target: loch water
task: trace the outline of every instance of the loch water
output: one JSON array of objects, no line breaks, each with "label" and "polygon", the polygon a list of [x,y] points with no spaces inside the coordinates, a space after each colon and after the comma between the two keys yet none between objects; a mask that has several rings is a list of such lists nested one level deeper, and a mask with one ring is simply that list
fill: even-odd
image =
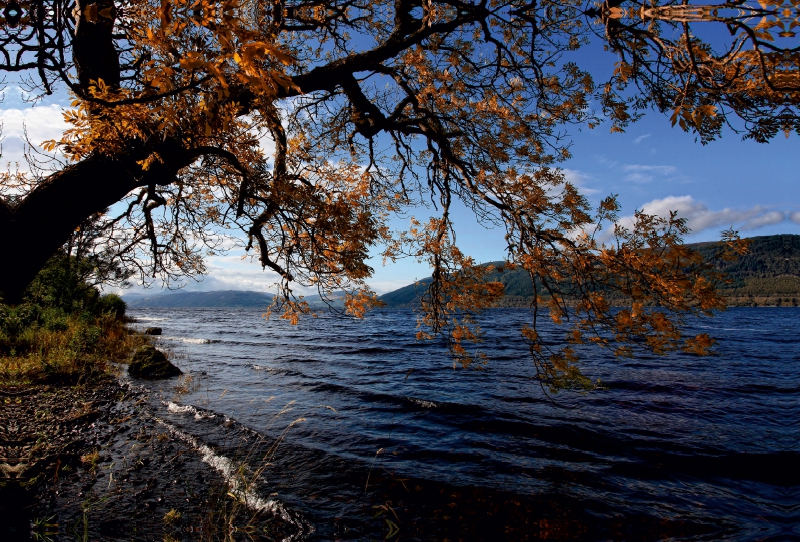
[{"label": "loch water", "polygon": [[[486,339],[477,347],[490,357],[485,370],[455,370],[442,342],[417,342],[415,316],[411,310],[378,310],[362,321],[328,314],[293,327],[278,319],[264,320],[257,309],[133,309],[134,327],[160,326],[164,333],[157,340],[185,373],[179,394],[175,380],[143,384],[152,389],[155,407],[166,422],[224,457],[264,458],[251,447],[277,450],[260,476],[258,493],[278,503],[297,525],[294,540],[377,539],[436,540],[800,540],[800,310],[793,308],[734,308],[715,317],[691,321],[689,333],[707,333],[719,341],[715,355],[704,358],[680,352],[661,357],[639,352],[634,359],[621,359],[601,350],[585,351],[586,374],[603,382],[605,388],[586,395],[563,393],[550,399],[537,384],[527,345],[518,331],[531,315],[521,308],[488,310],[479,320]],[[557,330],[545,328],[555,342]]]}]

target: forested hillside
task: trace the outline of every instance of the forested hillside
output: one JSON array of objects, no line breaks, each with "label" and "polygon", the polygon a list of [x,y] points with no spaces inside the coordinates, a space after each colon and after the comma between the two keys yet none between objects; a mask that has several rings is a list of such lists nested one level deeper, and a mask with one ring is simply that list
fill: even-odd
[{"label": "forested hillside", "polygon": [[[777,235],[750,238],[749,252],[735,261],[725,263],[719,266],[734,282],[727,288],[741,288],[748,280],[757,279],[776,279],[782,277],[800,278],[800,235]],[[691,246],[705,255],[713,255],[715,243],[699,243]],[[768,280],[764,284],[773,284],[775,280]]]},{"label": "forested hillside", "polygon": [[[722,287],[731,305],[797,305],[800,301],[800,235],[775,235],[750,238],[749,252],[734,261],[717,261],[717,267],[726,273],[733,282]],[[490,279],[502,282],[505,287],[505,298],[502,306],[526,306],[534,291],[530,277],[522,270],[504,270],[491,273]],[[431,277],[381,296],[381,300],[391,307],[413,306],[418,303],[418,296],[431,281]],[[714,255],[716,243],[699,243],[687,245],[708,257]],[[486,263],[502,270],[503,261]]]}]

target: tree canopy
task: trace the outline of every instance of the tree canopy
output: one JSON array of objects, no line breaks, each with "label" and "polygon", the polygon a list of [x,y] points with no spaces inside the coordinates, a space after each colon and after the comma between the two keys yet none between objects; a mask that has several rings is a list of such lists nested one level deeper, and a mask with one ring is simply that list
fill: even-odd
[{"label": "tree canopy", "polygon": [[[287,1],[241,0],[12,0],[3,12],[0,69],[20,73],[37,100],[67,90],[74,101],[64,115],[70,127],[31,160],[31,173],[8,172],[3,176],[0,220],[6,264],[0,270],[0,287],[6,301],[14,303],[48,259],[92,216],[92,247],[126,269],[168,281],[203,272],[203,255],[218,249],[225,231],[239,230],[249,252],[281,277],[275,310],[292,322],[310,309],[294,294],[297,285],[347,293],[346,310],[360,316],[376,302],[368,286],[370,251],[380,250],[387,261],[407,256],[431,263],[433,279],[422,301],[420,338],[441,334],[449,339],[456,360],[467,366],[475,360],[461,343],[478,338],[471,315],[503,295],[500,283],[484,281],[487,271],[459,249],[450,213],[457,201],[473,211],[480,222],[505,228],[507,261],[529,272],[541,290],[530,327],[523,330],[543,381],[554,386],[589,385],[577,370],[576,344],[596,343],[628,356],[634,344],[660,352],[681,348],[703,354],[713,342],[708,336],[683,337],[680,325],[689,314],[706,314],[725,305],[714,287],[722,278],[707,260],[682,245],[687,223],[675,215],[666,219],[638,213],[631,229],[616,224],[619,207],[613,195],[593,207],[556,166],[569,155],[568,127],[609,125],[619,131],[651,105],[705,142],[719,135],[726,125],[762,142],[779,133],[799,132],[795,4],[764,0],[754,7],[737,1],[713,5],[666,3],[495,0]],[[580,50],[604,44],[620,56],[615,72],[597,82],[581,62]],[[541,310],[566,329],[567,346],[547,346],[535,325]],[[718,24],[728,33],[706,44],[693,31],[699,24]],[[612,291],[630,298],[628,310],[612,310],[605,296]],[[719,253],[742,251],[733,232],[728,232]],[[408,229],[391,230],[391,217],[408,216]],[[614,234],[602,244],[597,233],[604,228]],[[653,302],[664,310],[643,310]]]}]

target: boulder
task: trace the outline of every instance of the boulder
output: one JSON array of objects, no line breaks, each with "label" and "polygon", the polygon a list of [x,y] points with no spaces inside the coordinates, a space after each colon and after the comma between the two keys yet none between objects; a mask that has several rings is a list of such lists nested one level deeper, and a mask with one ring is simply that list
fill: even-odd
[{"label": "boulder", "polygon": [[144,333],[147,335],[161,335],[162,333],[162,328],[158,327],[147,327]]},{"label": "boulder", "polygon": [[179,375],[183,373],[167,359],[164,353],[149,345],[139,349],[133,356],[129,365],[128,370],[129,375],[133,377],[158,379],[156,378],[166,378]]}]

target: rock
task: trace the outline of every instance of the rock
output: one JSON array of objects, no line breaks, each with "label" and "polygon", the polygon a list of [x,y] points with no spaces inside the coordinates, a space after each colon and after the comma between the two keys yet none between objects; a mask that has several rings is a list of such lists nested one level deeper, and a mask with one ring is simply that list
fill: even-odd
[{"label": "rock", "polygon": [[154,336],[158,335],[162,335],[162,328],[158,327],[147,327],[144,333],[147,335],[154,335]]},{"label": "rock", "polygon": [[168,360],[164,354],[152,346],[148,345],[139,349],[133,356],[130,364],[128,368],[128,372],[130,376],[142,378],[165,378],[180,375],[182,372]]}]

